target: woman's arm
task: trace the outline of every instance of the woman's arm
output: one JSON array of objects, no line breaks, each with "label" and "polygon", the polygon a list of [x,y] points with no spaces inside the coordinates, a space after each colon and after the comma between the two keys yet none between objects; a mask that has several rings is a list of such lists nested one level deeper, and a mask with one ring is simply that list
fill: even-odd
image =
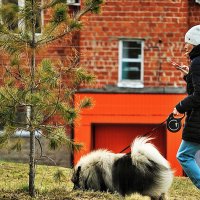
[{"label": "woman's arm", "polygon": [[179,113],[183,113],[194,108],[200,107],[200,57],[198,57],[192,62],[191,67],[191,71],[192,83],[194,90],[194,92],[190,95],[188,96],[176,105],[176,108]]}]

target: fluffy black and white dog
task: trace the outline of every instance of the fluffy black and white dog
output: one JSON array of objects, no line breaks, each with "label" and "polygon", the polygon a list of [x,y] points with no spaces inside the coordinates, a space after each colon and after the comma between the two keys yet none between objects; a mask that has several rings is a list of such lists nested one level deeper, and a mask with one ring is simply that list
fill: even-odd
[{"label": "fluffy black and white dog", "polygon": [[124,196],[134,193],[139,193],[142,195],[148,196],[152,199],[165,199],[167,191],[168,191],[172,183],[173,179],[173,172],[168,162],[159,152],[152,143],[149,142],[150,139],[146,137],[137,137],[133,142],[131,146],[131,154],[116,154],[106,150],[97,150],[90,153],[82,157],[74,168],[74,172],[72,177],[72,181],[74,184],[74,189],[78,189],[100,191],[104,191],[117,192]]}]

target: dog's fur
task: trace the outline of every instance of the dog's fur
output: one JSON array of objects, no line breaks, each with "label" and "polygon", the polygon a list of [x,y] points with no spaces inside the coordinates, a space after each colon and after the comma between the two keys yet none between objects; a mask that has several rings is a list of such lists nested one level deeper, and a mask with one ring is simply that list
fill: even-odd
[{"label": "dog's fur", "polygon": [[117,192],[124,196],[134,193],[139,193],[142,195],[150,196],[152,200],[153,199],[165,199],[166,194],[172,183],[173,179],[173,173],[168,162],[159,152],[154,145],[149,142],[150,139],[146,137],[137,137],[134,141],[131,146],[131,154],[115,154],[109,151],[105,150],[100,150],[94,151],[85,156],[82,157],[74,168],[74,172],[72,177],[72,181],[74,184],[74,188],[79,188],[85,190],[104,191]]}]

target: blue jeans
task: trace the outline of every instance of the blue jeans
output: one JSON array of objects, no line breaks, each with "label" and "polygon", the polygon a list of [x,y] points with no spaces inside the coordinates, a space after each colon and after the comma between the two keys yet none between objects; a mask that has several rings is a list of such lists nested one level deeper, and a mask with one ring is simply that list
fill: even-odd
[{"label": "blue jeans", "polygon": [[197,163],[195,159],[195,155],[200,148],[200,144],[191,142],[189,142],[182,140],[182,141],[177,154],[177,158],[183,169],[187,175],[198,189],[200,189],[200,168]]}]

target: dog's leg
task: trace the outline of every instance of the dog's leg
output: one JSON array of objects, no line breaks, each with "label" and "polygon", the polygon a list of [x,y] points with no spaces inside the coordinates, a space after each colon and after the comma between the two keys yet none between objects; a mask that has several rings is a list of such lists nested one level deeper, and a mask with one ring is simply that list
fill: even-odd
[{"label": "dog's leg", "polygon": [[159,200],[167,200],[167,195],[165,193],[161,194],[161,196],[159,198]]},{"label": "dog's leg", "polygon": [[150,199],[153,200],[159,200],[159,197],[152,197],[151,195]]},{"label": "dog's leg", "polygon": [[156,197],[151,197],[150,196],[151,200],[167,200],[166,194],[164,193],[162,194],[160,195],[162,196]]}]

